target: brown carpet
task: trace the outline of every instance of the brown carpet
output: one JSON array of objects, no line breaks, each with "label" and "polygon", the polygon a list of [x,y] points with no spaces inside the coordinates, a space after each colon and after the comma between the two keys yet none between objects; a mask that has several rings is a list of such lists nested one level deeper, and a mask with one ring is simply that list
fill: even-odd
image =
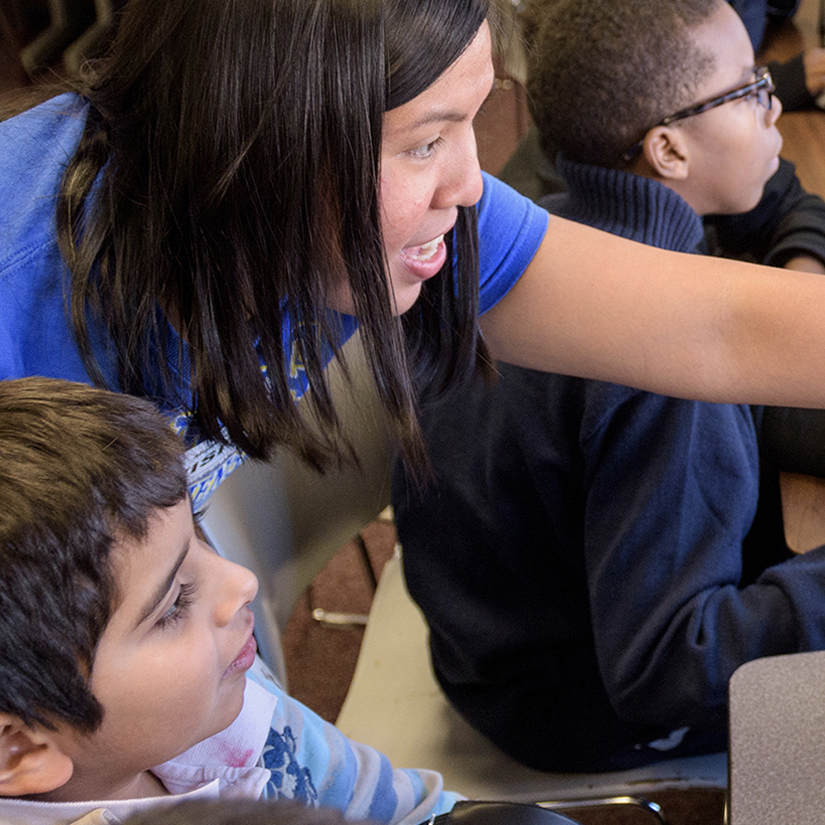
[{"label": "brown carpet", "polygon": [[[357,543],[353,541],[345,545],[319,573],[295,609],[283,635],[283,645],[291,694],[314,710],[326,720],[334,722],[338,715],[354,671],[363,635],[363,626],[330,626],[319,623],[312,618],[312,609],[319,608],[328,611],[362,614],[369,613],[373,589],[370,573]],[[395,529],[391,522],[378,520],[366,527],[361,534],[375,579],[379,577],[384,564],[391,556],[396,542]]]}]

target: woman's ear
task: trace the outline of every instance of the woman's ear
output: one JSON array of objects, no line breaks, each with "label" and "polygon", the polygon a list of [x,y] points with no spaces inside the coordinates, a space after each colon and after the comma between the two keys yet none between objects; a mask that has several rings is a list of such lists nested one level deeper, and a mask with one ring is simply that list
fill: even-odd
[{"label": "woman's ear", "polygon": [[15,797],[47,793],[63,786],[71,777],[74,767],[71,758],[62,752],[53,733],[45,729],[30,727],[14,716],[0,712],[0,797]]},{"label": "woman's ear", "polygon": [[655,126],[648,131],[643,141],[643,152],[645,159],[656,176],[666,181],[679,181],[687,179],[689,172],[690,152],[682,130],[668,126]]}]

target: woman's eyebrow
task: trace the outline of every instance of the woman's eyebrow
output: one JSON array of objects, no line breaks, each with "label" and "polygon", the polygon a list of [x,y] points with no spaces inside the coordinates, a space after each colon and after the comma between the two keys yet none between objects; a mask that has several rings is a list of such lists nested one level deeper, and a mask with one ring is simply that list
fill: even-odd
[{"label": "woman's eyebrow", "polygon": [[436,122],[462,122],[467,120],[469,116],[466,112],[459,112],[454,110],[442,109],[437,109],[429,112],[411,124],[410,129],[414,131]]},{"label": "woman's eyebrow", "polygon": [[141,612],[140,617],[136,624],[136,627],[143,623],[157,608],[169,591],[180,568],[189,550],[189,544],[188,539],[172,568],[166,578],[159,586],[156,590],[154,595]]},{"label": "woman's eyebrow", "polygon": [[[435,122],[462,122],[469,119],[469,114],[466,112],[462,112],[450,109],[441,109],[437,108],[427,113],[420,118],[413,122],[409,128],[415,130],[422,128]],[[492,82],[489,90],[483,102],[486,102],[496,87],[496,78]]]}]

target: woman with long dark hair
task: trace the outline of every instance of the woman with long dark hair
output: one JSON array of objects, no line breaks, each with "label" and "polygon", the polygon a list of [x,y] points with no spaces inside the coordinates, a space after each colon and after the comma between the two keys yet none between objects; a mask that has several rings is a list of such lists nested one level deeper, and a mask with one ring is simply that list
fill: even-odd
[{"label": "woman with long dark hair", "polygon": [[[358,325],[377,390],[405,458],[414,467],[426,466],[414,400],[421,389],[450,387],[491,354],[527,366],[590,376],[701,399],[825,405],[825,282],[815,277],[650,249],[547,215],[478,169],[472,121],[493,83],[488,0],[129,0],[109,57],[91,68],[81,88],[57,96],[0,123],[0,378],[36,373],[87,381],[150,397],[177,417],[191,443],[231,445],[251,457],[267,457],[276,444],[287,444],[320,468],[347,455],[323,368]],[[232,449],[219,460],[202,462],[215,479],[241,460]],[[308,390],[313,429],[293,403]]]}]

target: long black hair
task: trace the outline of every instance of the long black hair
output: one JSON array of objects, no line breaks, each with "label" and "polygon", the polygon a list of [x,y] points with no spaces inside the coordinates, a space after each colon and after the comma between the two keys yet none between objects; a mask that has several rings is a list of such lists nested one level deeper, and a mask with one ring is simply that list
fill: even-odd
[{"label": "long black hair", "polygon": [[[129,0],[110,54],[89,76],[81,90],[90,106],[82,140],[64,175],[58,200],[58,238],[71,274],[70,294],[73,328],[89,374],[98,385],[105,382],[89,342],[88,317],[97,313],[109,333],[121,391],[157,397],[189,409],[201,437],[230,441],[253,457],[266,458],[277,443],[288,444],[317,467],[342,457],[344,444],[324,374],[325,347],[338,339],[338,316],[326,310],[333,290],[348,282],[377,390],[406,458],[419,467],[425,460],[416,414],[415,393],[421,381],[445,385],[473,367],[480,346],[477,329],[478,256],[474,209],[461,208],[445,271],[425,287],[421,299],[404,320],[394,317],[380,226],[379,164],[383,114],[420,94],[449,67],[472,40],[487,14],[487,0],[165,0]],[[313,428],[301,417],[290,393],[287,365],[298,361],[306,371]],[[168,320],[181,336],[169,335]]]}]

